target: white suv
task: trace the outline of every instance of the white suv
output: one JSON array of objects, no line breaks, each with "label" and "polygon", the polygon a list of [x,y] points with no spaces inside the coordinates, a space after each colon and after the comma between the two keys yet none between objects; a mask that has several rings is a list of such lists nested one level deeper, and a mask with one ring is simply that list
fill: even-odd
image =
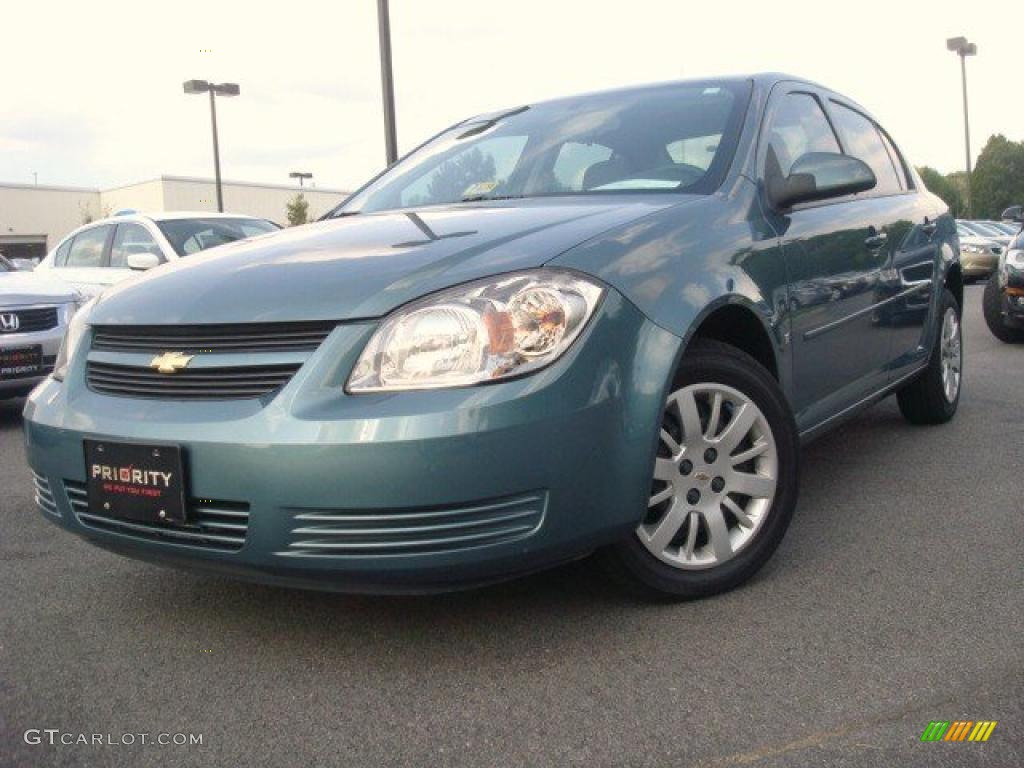
[{"label": "white suv", "polygon": [[270,221],[241,215],[199,212],[176,212],[148,214],[126,213],[88,224],[74,231],[58,244],[36,268],[36,272],[44,272],[61,279],[89,295],[95,295],[104,288],[131,276],[133,271],[144,270],[225,243],[280,230],[279,226]]}]

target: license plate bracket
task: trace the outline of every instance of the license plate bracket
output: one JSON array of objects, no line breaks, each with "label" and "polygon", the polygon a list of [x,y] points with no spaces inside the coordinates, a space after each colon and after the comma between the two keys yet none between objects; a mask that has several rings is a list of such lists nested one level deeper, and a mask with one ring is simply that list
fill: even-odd
[{"label": "license plate bracket", "polygon": [[28,346],[0,349],[0,380],[8,380],[33,376],[38,374],[42,368],[42,345],[30,345]]},{"label": "license plate bracket", "polygon": [[181,448],[173,445],[157,445],[95,440],[84,440],[87,481],[88,510],[91,514],[153,524],[183,525],[187,523],[187,508],[185,502],[185,483]]}]

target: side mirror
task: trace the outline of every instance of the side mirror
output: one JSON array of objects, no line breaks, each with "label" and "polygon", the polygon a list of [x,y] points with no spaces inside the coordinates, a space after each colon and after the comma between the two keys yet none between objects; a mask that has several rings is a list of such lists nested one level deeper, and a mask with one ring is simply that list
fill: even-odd
[{"label": "side mirror", "polygon": [[159,255],[149,252],[141,252],[139,253],[129,253],[126,259],[126,263],[129,269],[140,271],[148,270],[159,265],[162,261]]},{"label": "side mirror", "polygon": [[824,152],[813,152],[802,155],[793,164],[788,177],[769,179],[767,189],[770,200],[777,208],[788,208],[800,203],[828,199],[870,190],[876,186],[877,180],[871,168],[864,162],[848,155]]},{"label": "side mirror", "polygon": [[1003,211],[1001,217],[1003,220],[1012,221],[1018,223],[1024,224],[1024,206],[1016,205],[1008,208]]}]

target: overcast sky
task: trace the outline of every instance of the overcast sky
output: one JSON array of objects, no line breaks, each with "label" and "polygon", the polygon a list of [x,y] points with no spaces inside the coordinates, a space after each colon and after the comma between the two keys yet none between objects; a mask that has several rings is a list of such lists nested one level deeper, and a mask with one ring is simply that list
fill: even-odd
[{"label": "overcast sky", "polygon": [[[183,95],[181,82],[192,77],[240,83],[242,96],[218,102],[224,178],[285,184],[291,170],[313,171],[317,186],[352,188],[382,167],[384,158],[375,0],[270,3],[176,0],[172,3],[32,0],[4,5],[0,43],[0,181],[53,184],[107,187],[162,175],[213,175],[208,105],[203,97]],[[1011,3],[980,0],[951,2],[904,0],[726,2],[559,0],[391,0],[399,147],[406,152],[431,134],[468,115],[556,96],[628,84],[776,69],[817,80],[863,103],[891,132],[914,164],[957,171],[964,161],[959,59],[945,50],[945,38],[964,34],[979,46],[979,55],[968,61],[974,155],[993,132],[1024,141],[1024,104],[1019,86],[1024,52],[1021,22]]]}]

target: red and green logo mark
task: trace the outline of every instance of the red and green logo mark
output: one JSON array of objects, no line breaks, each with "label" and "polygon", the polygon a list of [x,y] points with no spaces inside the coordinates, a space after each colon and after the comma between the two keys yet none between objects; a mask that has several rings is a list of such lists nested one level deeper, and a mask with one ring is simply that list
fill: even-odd
[{"label": "red and green logo mark", "polygon": [[931,721],[925,729],[920,738],[922,742],[950,741],[961,741],[984,742],[988,740],[998,721]]}]

